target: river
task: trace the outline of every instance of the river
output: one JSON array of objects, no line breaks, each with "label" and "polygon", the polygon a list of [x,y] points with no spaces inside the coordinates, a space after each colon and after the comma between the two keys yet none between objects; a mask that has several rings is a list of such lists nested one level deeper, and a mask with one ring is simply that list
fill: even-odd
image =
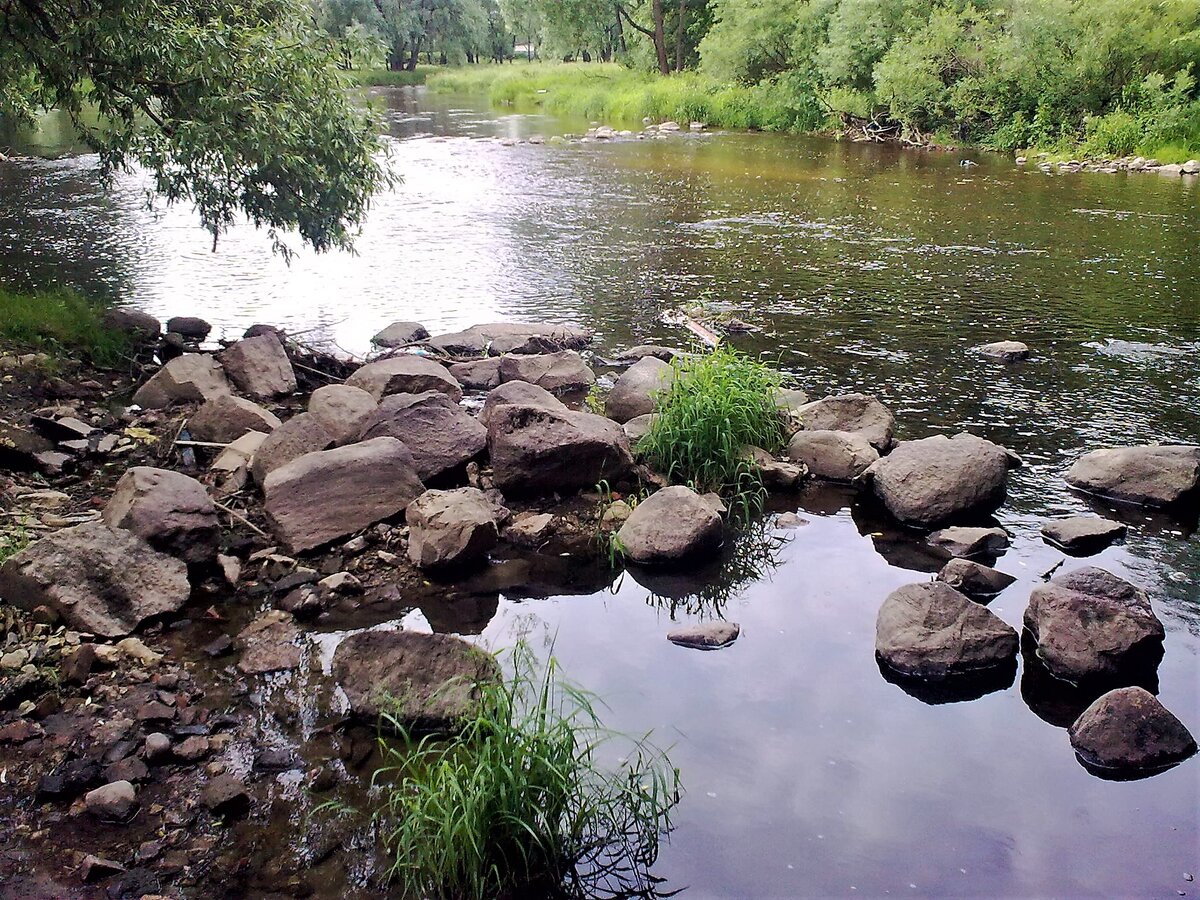
[{"label": "river", "polygon": [[[700,301],[760,329],[731,343],[780,367],[812,396],[860,389],[877,395],[897,414],[899,439],[967,429],[1017,450],[1025,460],[996,519],[1014,536],[998,567],[1019,579],[989,607],[1018,629],[1031,588],[1064,556],[1039,538],[1046,517],[1097,510],[1129,523],[1128,539],[1089,560],[1145,587],[1168,631],[1156,685],[1163,703],[1200,734],[1200,544],[1192,521],[1096,506],[1066,488],[1061,474],[1076,455],[1099,446],[1200,439],[1200,185],[1153,175],[1047,175],[997,155],[936,153],[763,134],[682,133],[663,140],[527,144],[521,138],[581,132],[588,123],[497,113],[480,100],[398,88],[373,92],[386,111],[392,156],[405,182],[376,200],[355,255],[299,253],[290,266],[271,255],[264,235],[237,228],[213,247],[187,208],[147,210],[136,174],[101,192],[89,155],[0,165],[0,279],[60,281],[161,314],[202,314],[227,338],[264,321],[361,355],[374,332],[394,319],[414,319],[439,332],[491,320],[559,320],[595,328],[598,352],[651,340],[680,345],[688,336],[658,314]],[[874,658],[874,616],[889,591],[937,569],[916,543],[882,522],[849,491],[808,488],[793,505],[811,524],[786,533],[763,526],[735,542],[719,570],[642,585],[632,573],[574,596],[502,589],[474,631],[491,647],[509,646],[518,634],[555,652],[572,678],[605,698],[609,724],[668,744],[687,788],[655,872],[687,897],[914,896],[1175,896],[1200,865],[1200,764],[1195,760],[1144,781],[1114,782],[1094,777],[1075,760],[1065,729],[1082,701],[1050,684],[1027,655],[1013,684],[971,701],[930,703],[885,680]],[[743,627],[737,644],[716,653],[688,651],[665,641],[670,623],[721,613]],[[1006,368],[968,352],[972,345],[1011,337],[1030,344],[1034,359]],[[418,611],[405,624],[430,627]]]}]

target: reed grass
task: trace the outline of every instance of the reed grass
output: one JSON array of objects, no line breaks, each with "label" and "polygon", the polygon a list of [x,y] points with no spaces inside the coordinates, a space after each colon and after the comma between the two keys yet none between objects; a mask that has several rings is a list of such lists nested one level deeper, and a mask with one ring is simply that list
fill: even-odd
[{"label": "reed grass", "polygon": [[23,292],[0,285],[0,342],[20,350],[42,350],[54,356],[80,355],[95,365],[112,365],[128,357],[130,353],[130,340],[126,334],[106,327],[103,322],[104,306],[90,301],[73,291],[63,288],[44,289],[32,292]]}]

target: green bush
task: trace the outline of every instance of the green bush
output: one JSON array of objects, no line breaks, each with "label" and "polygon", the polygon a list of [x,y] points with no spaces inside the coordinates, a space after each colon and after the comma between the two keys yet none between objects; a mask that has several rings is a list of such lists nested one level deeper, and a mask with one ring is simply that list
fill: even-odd
[{"label": "green bush", "polygon": [[670,812],[679,797],[678,771],[671,768],[665,755],[644,738],[620,749],[621,767],[613,772],[602,767],[601,758],[618,758],[617,735],[601,726],[594,696],[560,679],[554,659],[540,669],[529,649],[520,644],[511,654],[512,676],[483,687],[478,711],[449,739],[427,736],[418,741],[391,715],[384,720],[402,738],[402,746],[381,737],[385,763],[372,782],[383,791],[384,805],[374,818],[392,859],[390,873],[408,896],[482,900],[499,896],[560,895],[589,898],[602,890],[646,891],[661,837],[670,829]]},{"label": "green bush", "polygon": [[114,365],[130,355],[130,341],[126,334],[105,327],[103,323],[104,306],[89,301],[73,291],[57,288],[28,293],[12,290],[0,284],[0,340],[21,349],[40,349],[55,355],[79,354],[95,365]]}]

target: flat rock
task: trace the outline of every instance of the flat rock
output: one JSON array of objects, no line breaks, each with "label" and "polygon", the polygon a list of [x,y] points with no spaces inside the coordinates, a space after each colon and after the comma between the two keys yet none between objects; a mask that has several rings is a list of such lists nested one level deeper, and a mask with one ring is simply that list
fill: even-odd
[{"label": "flat rock", "polygon": [[297,379],[290,360],[282,344],[274,334],[264,334],[236,342],[220,353],[218,357],[228,378],[241,392],[254,399],[267,400],[292,394],[297,390]]},{"label": "flat rock", "polygon": [[1158,769],[1184,761],[1196,753],[1198,744],[1183,723],[1162,705],[1155,696],[1143,688],[1134,686],[1117,689],[1104,694],[1091,704],[1069,728],[1071,745],[1086,763],[1099,768],[1126,771]]},{"label": "flat rock", "polygon": [[452,356],[498,356],[508,353],[521,353],[525,354],[552,353],[564,350],[582,350],[589,344],[593,336],[590,330],[565,325],[547,324],[494,323],[473,326],[460,332],[433,336],[428,342],[430,346]]},{"label": "flat rock", "polygon": [[685,486],[671,486],[658,491],[638,504],[616,535],[622,551],[631,561],[642,564],[670,564],[715,551],[723,541],[723,526],[721,518],[704,498]]},{"label": "flat rock", "polygon": [[1087,453],[1074,463],[1066,475],[1067,484],[1083,491],[1116,500],[1152,506],[1170,506],[1194,498],[1200,490],[1200,446],[1192,445],[1171,446],[1139,446],[1097,450]]},{"label": "flat rock", "polygon": [[271,472],[264,481],[265,511],[274,532],[291,552],[302,552],[351,534],[370,525],[398,514],[424,491],[410,451],[402,442],[390,437],[380,437],[343,447],[304,455]]},{"label": "flat rock", "polygon": [[420,323],[408,321],[395,321],[372,337],[371,343],[376,346],[387,348],[395,348],[425,340],[429,337],[429,331]]},{"label": "flat rock", "polygon": [[675,379],[675,369],[669,364],[654,356],[645,356],[623,373],[616,382],[605,403],[605,412],[608,417],[623,423],[640,416],[654,413],[660,394],[669,390]]},{"label": "flat rock", "polygon": [[1062,519],[1058,519],[1045,523],[1041,530],[1042,538],[1069,553],[1083,555],[1098,552],[1126,534],[1127,529],[1123,524],[1099,517],[1078,516]]},{"label": "flat rock", "polygon": [[364,365],[351,375],[345,383],[350,386],[366,390],[377,402],[392,394],[404,393],[419,394],[428,391],[438,391],[447,395],[456,403],[462,398],[462,388],[445,367],[429,359],[413,354],[399,354],[393,357]]},{"label": "flat rock", "polygon": [[193,564],[209,563],[216,557],[219,535],[219,526],[216,507],[202,484],[189,476],[169,470],[141,466],[128,469],[118,482],[115,491],[103,511],[103,521],[115,528],[124,528],[146,540],[152,547]]},{"label": "flat rock", "polygon": [[277,416],[247,399],[225,394],[205,402],[189,420],[187,427],[194,439],[227,444],[247,433],[253,431],[269,434],[282,424]]},{"label": "flat rock", "polygon": [[424,482],[457,469],[481,454],[487,446],[487,429],[446,394],[436,391],[428,391],[419,394],[400,393],[385,397],[376,410],[365,419],[360,437],[364,440],[380,437],[392,437],[403,441],[410,451],[417,474]]},{"label": "flat rock", "polygon": [[521,381],[534,384],[554,394],[586,392],[596,381],[595,374],[584,362],[578,353],[572,350],[564,350],[555,353],[530,355],[518,354],[506,354],[500,358],[498,373],[502,382]]},{"label": "flat rock", "polygon": [[923,527],[936,527],[959,517],[993,511],[1005,500],[1007,476],[1012,460],[1005,448],[967,433],[961,433],[951,438],[941,435],[919,440],[900,442],[890,453],[871,465],[863,475],[872,479],[874,491],[892,515],[905,524]]},{"label": "flat rock", "polygon": [[934,681],[985,670],[1015,662],[1019,644],[1017,632],[985,607],[973,602],[947,584],[935,581],[902,586],[888,596],[878,614],[876,626],[876,650],[881,659],[892,669],[904,675]]},{"label": "flat rock", "polygon": [[829,480],[850,482],[858,478],[879,458],[878,451],[863,434],[854,432],[805,429],[794,434],[788,444],[788,455],[793,462],[805,464],[813,477]]},{"label": "flat rock", "polygon": [[977,352],[987,357],[1007,363],[1028,359],[1030,355],[1029,347],[1020,341],[1006,340],[982,345],[975,348]]},{"label": "flat rock", "polygon": [[239,670],[247,674],[262,674],[268,672],[295,669],[301,664],[300,632],[292,615],[280,610],[270,610],[259,615],[237,635],[233,646],[243,653],[237,664]]},{"label": "flat rock", "polygon": [[243,781],[231,774],[221,774],[207,782],[201,792],[201,802],[212,814],[230,819],[241,818],[248,814],[251,806],[251,799]]},{"label": "flat rock", "polygon": [[449,635],[396,631],[367,631],[351,635],[339,644],[333,656],[332,674],[346,695],[352,713],[374,723],[383,711],[395,715],[402,725],[435,728],[450,726],[459,718],[470,713],[478,699],[478,683],[498,677],[498,666],[490,655],[460,638]]},{"label": "flat rock", "polygon": [[742,449],[743,456],[757,468],[764,487],[770,490],[793,490],[799,487],[809,473],[807,465],[802,462],[792,462],[780,461],[762,447],[749,446]]},{"label": "flat rock", "polygon": [[378,404],[374,397],[366,390],[346,384],[335,384],[321,387],[311,393],[308,405],[308,413],[318,421],[333,438],[335,445],[340,446],[358,441],[365,419],[375,411]]},{"label": "flat rock", "polygon": [[737,623],[722,621],[712,621],[681,626],[668,632],[667,639],[677,645],[694,649],[707,650],[719,649],[733,643],[740,634],[740,627]]},{"label": "flat rock", "polygon": [[407,507],[406,518],[409,528],[408,555],[413,563],[423,569],[444,569],[452,566],[458,568],[470,566],[486,561],[487,553],[497,544],[499,512],[494,504],[478,489],[468,487],[446,491],[435,490],[425,492]]},{"label": "flat rock", "polygon": [[27,429],[0,423],[0,469],[19,471],[30,471],[40,469],[39,456],[53,452],[54,444],[37,433]]},{"label": "flat rock", "polygon": [[480,423],[487,427],[499,411],[505,407],[514,405],[538,407],[557,412],[570,412],[569,408],[556,397],[544,389],[526,382],[516,381],[501,385],[491,390],[488,394],[478,416]]},{"label": "flat rock", "polygon": [[10,558],[0,568],[0,596],[10,604],[29,611],[43,605],[55,611],[69,627],[107,637],[120,637],[130,633],[150,618],[176,612],[187,602],[190,592],[185,562],[157,551],[136,534],[98,521],[54,531]]},{"label": "flat rock", "polygon": [[1003,529],[996,527],[990,528],[953,526],[933,532],[927,539],[927,543],[932,547],[952,557],[967,559],[983,556],[997,556],[1009,546],[1009,536]]},{"label": "flat rock", "polygon": [[450,366],[449,370],[451,375],[465,388],[472,390],[489,390],[499,386],[502,382],[500,368],[503,357],[492,357],[483,359],[457,363]]},{"label": "flat rock", "polygon": [[331,449],[336,441],[319,419],[310,413],[302,413],[293,417],[272,431],[253,454],[250,471],[255,482],[261,486],[270,472],[308,453]]},{"label": "flat rock", "polygon": [[991,599],[1016,581],[1014,577],[1005,573],[971,560],[955,558],[949,561],[939,572],[937,578],[972,599]]},{"label": "flat rock", "polygon": [[1038,654],[1052,675],[1073,682],[1110,679],[1141,663],[1145,656],[1161,646],[1165,633],[1162,623],[1154,613],[1146,593],[1134,585],[1102,569],[1086,567],[1059,575],[1034,589],[1024,616],[1024,624],[1037,642]]},{"label": "flat rock", "polygon": [[506,528],[504,534],[506,540],[519,546],[536,548],[551,538],[554,534],[555,518],[551,513],[534,513],[516,517]]},{"label": "flat rock", "polygon": [[208,401],[230,393],[230,385],[220,364],[210,354],[185,354],[168,362],[134,393],[133,402],[145,409],[165,408],[176,404]]},{"label": "flat rock", "polygon": [[649,344],[645,345],[638,345],[622,351],[617,355],[617,359],[623,362],[637,361],[647,357],[653,357],[669,363],[678,357],[686,356],[685,351],[677,348]]},{"label": "flat rock", "polygon": [[875,397],[859,393],[852,393],[828,397],[803,405],[796,410],[806,430],[849,432],[860,434],[880,452],[886,452],[893,442],[895,419],[891,412]]}]

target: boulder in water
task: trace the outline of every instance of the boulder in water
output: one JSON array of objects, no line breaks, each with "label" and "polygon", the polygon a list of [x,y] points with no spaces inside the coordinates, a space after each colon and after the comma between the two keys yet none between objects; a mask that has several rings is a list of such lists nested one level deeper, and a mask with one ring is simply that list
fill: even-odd
[{"label": "boulder in water", "polygon": [[803,463],[814,477],[837,481],[853,481],[861,476],[879,457],[877,450],[863,434],[853,432],[804,429],[793,434],[788,446],[788,456],[794,462]]},{"label": "boulder in water", "polygon": [[620,376],[606,399],[605,412],[608,417],[623,423],[640,416],[654,414],[659,396],[670,388],[675,376],[675,369],[668,363],[654,356],[644,356]]},{"label": "boulder in water", "polygon": [[1165,507],[1196,498],[1200,491],[1200,445],[1158,445],[1103,449],[1089,452],[1074,463],[1066,475],[1067,484],[1083,491],[1116,500],[1152,506]]},{"label": "boulder in water", "polygon": [[895,419],[891,412],[875,397],[859,393],[852,393],[828,397],[803,405],[796,410],[806,430],[853,432],[863,436],[881,453],[886,452],[893,443]]},{"label": "boulder in water", "polygon": [[704,498],[685,486],[673,486],[659,490],[638,505],[616,534],[623,554],[634,562],[642,564],[672,564],[715,551],[722,543],[723,529],[721,518]]},{"label": "boulder in water", "polygon": [[1103,769],[1132,773],[1144,770],[1156,770],[1182,762],[1196,753],[1198,744],[1183,723],[1162,705],[1155,696],[1142,687],[1123,687],[1104,694],[1089,706],[1070,727],[1069,732],[1072,746],[1087,765]]},{"label": "boulder in water", "polygon": [[445,367],[426,358],[412,354],[400,354],[393,357],[364,365],[352,374],[344,383],[367,390],[378,402],[388,395],[403,393],[419,394],[428,391],[440,391],[457,403],[462,397],[462,388]]}]

